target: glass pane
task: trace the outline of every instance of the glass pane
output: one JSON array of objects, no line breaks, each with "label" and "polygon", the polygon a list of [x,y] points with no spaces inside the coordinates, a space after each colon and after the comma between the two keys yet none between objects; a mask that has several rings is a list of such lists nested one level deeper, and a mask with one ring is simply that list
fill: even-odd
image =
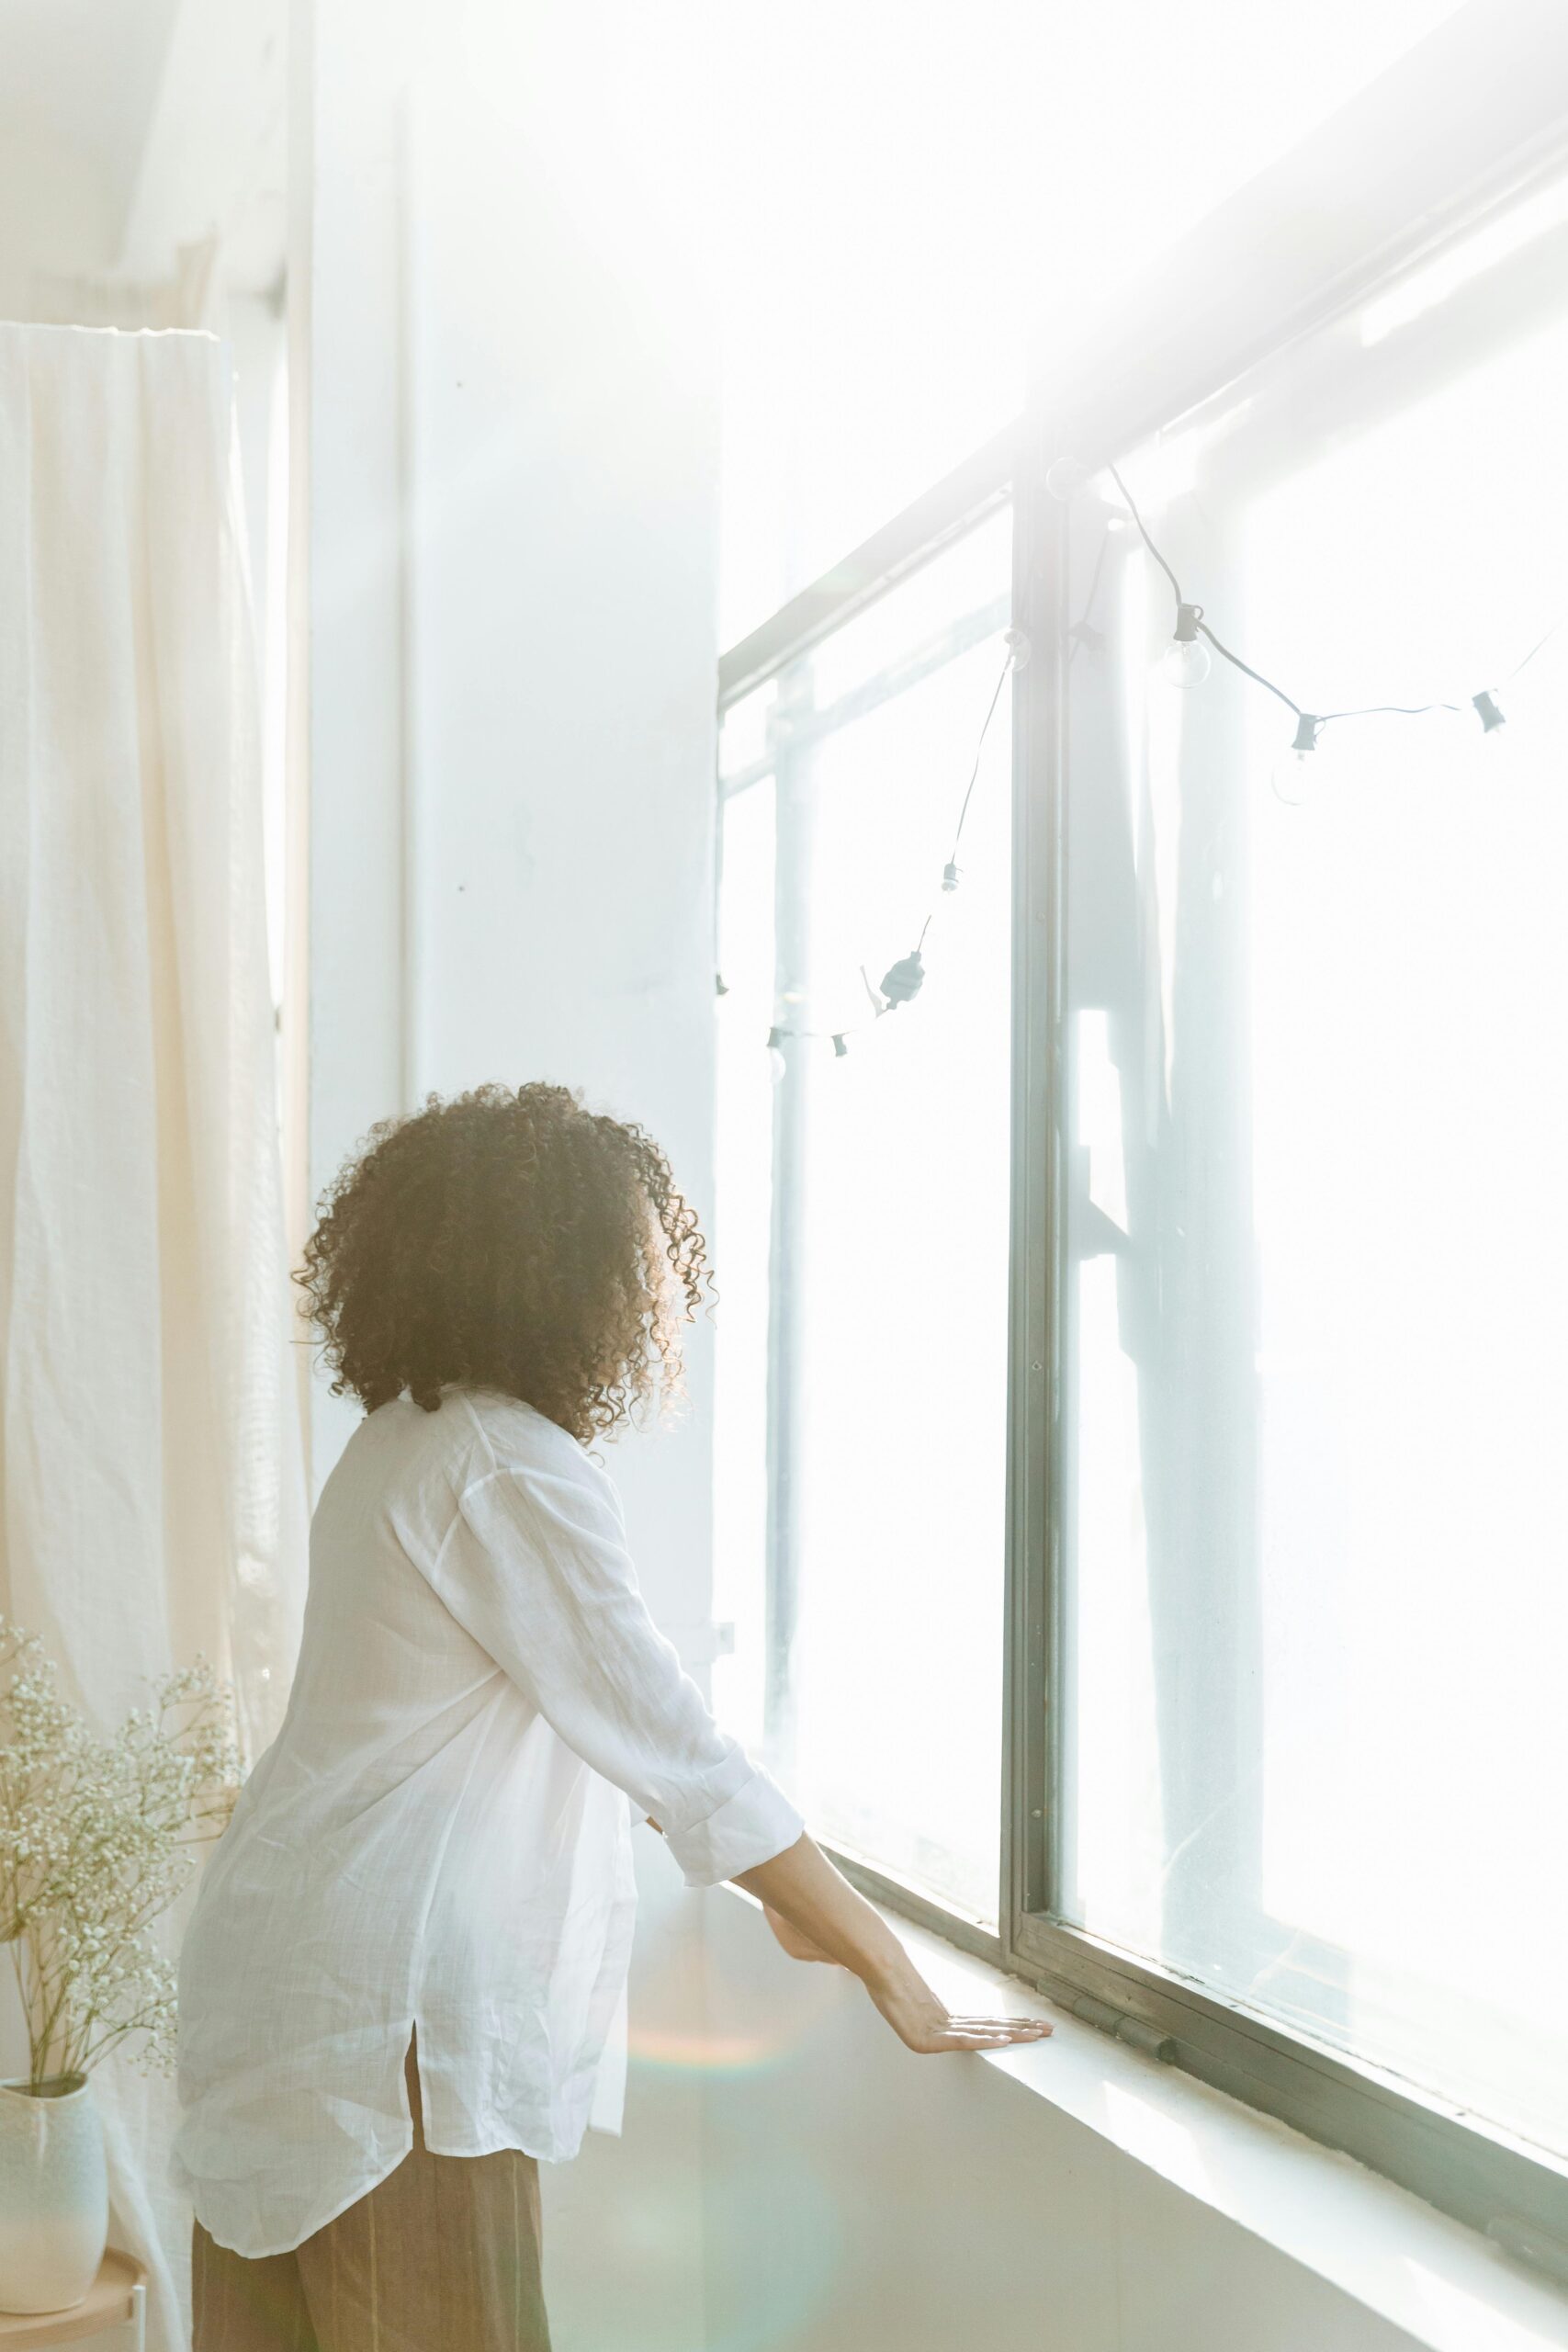
[{"label": "glass pane", "polygon": [[[1456,710],[1338,722],[1292,763],[1291,712],[1223,663],[1188,693],[1151,668],[1172,629],[1171,591],[1118,520],[1108,479],[1072,503],[1077,611],[1095,601],[1069,674],[1065,1752],[1058,1898],[1065,1917],[1557,2149],[1568,2148],[1568,2052],[1558,1986],[1568,1911],[1557,1827],[1568,1799],[1568,1526],[1561,1469],[1568,1402],[1567,939],[1560,880],[1568,864],[1568,628],[1517,666],[1567,610],[1559,554],[1568,525],[1568,337],[1562,207],[1491,270],[1454,270],[1299,347],[1123,472],[1165,551],[1220,635],[1308,709],[1441,700]],[[1490,688],[1507,724],[1483,735],[1470,697]]]},{"label": "glass pane", "polygon": [[1213,0],[1201,7],[1045,9],[1035,0],[979,0],[912,17],[906,0],[796,0],[789,10],[736,0],[722,13],[716,109],[722,197],[717,225],[725,357],[721,641],[732,644],[1019,413],[1030,342],[1048,331],[1054,351],[1124,281],[1450,14],[1456,0],[1321,0],[1308,12]]},{"label": "glass pane", "polygon": [[[1002,693],[984,746],[951,893],[941,886],[983,720],[1004,672],[1011,520],[1002,513],[947,551],[785,676],[774,700],[766,779],[746,783],[726,801],[723,831],[720,1170],[715,1237],[719,1303],[721,1573],[738,1635],[716,1690],[755,1706],[770,1677],[761,1633],[772,1618],[769,1745],[818,1832],[975,1917],[995,1920],[998,1869],[1009,1231],[1010,923],[1009,695]],[[897,1012],[875,1015],[872,987],[922,938],[925,986]],[[727,722],[722,767],[729,776],[755,775],[756,713],[742,706]],[[771,1268],[769,1340],[763,1350],[757,1305]]]}]

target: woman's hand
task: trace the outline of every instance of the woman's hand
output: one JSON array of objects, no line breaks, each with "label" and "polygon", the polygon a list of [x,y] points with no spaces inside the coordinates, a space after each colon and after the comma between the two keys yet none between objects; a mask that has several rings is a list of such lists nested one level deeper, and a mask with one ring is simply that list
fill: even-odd
[{"label": "woman's hand", "polygon": [[919,2054],[934,2054],[953,2051],[981,2051],[1048,2037],[1053,2029],[1047,2021],[1022,2018],[976,2017],[950,2013],[911,1969],[907,1980],[884,1984],[866,1979],[871,1999],[908,2048]]},{"label": "woman's hand", "polygon": [[759,1898],[780,1945],[797,1958],[824,1960],[843,1965],[861,1978],[875,2006],[908,2049],[923,2054],[953,2051],[981,2051],[1043,2038],[1053,2030],[1043,2019],[972,2017],[950,2013],[919,1974],[901,1942],[877,1913],[844,1879],[807,1835],[782,1854],[739,1875],[738,1883]]}]

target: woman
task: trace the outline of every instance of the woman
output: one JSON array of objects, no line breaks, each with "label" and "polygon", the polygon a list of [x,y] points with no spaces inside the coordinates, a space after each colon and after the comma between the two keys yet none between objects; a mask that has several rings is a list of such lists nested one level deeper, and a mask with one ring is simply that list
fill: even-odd
[{"label": "woman", "polygon": [[572,2156],[590,2120],[618,2120],[613,2052],[633,1932],[632,1822],[660,1828],[691,1885],[734,1879],[761,1896],[787,1951],[850,1967],[903,2041],[918,2052],[984,2049],[1046,2031],[1035,2022],[950,2017],[911,1966],[898,1940],[817,1849],[787,1798],[715,1724],[640,1600],[613,1484],[587,1450],[680,1378],[679,1327],[700,1304],[705,1245],[662,1154],[640,1128],[589,1113],[567,1089],[487,1087],[378,1128],[331,1192],[301,1276],[335,1381],[367,1408],[316,1509],[302,1650],[283,1729],[253,1774],[206,1875],[182,1957],[179,2180],[194,2202],[195,2352],[539,2352],[549,2341],[540,2287],[537,2160]]}]

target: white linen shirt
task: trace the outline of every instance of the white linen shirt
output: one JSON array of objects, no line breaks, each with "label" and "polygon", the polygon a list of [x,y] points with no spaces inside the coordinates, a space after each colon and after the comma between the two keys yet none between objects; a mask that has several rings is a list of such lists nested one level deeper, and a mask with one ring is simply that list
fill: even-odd
[{"label": "white linen shirt", "polygon": [[798,1813],[714,1721],[639,1598],[614,1485],[573,1439],[529,1406],[488,1391],[447,1390],[434,1414],[400,1398],[366,1417],[328,1480],[315,1515],[301,1655],[282,1731],[254,1769],[206,1871],[180,1959],[179,2130],[172,2174],[218,2243],[251,2257],[291,2249],[387,2177],[412,2145],[403,2062],[414,2028],[426,2140],[434,2153],[472,2156],[509,2146],[555,2161],[579,2149],[603,2072],[613,2077],[592,2120],[619,2124],[612,2028],[623,2005],[636,1903],[630,1846],[633,1808],[657,1818],[689,1884],[711,1884],[775,1856],[802,1834]]}]

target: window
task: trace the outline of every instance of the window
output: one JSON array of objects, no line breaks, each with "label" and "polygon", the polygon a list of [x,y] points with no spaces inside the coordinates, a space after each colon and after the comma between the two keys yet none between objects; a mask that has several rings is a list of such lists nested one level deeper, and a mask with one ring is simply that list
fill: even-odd
[{"label": "window", "polygon": [[[1010,1102],[1010,764],[1004,712],[987,731],[962,840],[960,888],[939,888],[978,735],[1009,657],[1001,640],[1010,613],[1010,515],[1004,507],[729,711],[723,732],[719,1286],[718,1410],[720,1612],[740,1622],[770,1592],[772,1620],[738,1645],[732,1713],[755,1720],[823,1833],[978,1920],[997,1917],[1005,1521]],[[930,916],[923,955],[934,985],[911,1011],[874,1016],[870,986],[912,947]]]},{"label": "window", "polygon": [[[1066,806],[1062,1801],[1059,1917],[1568,2154],[1568,2052],[1553,1960],[1568,1941],[1568,1878],[1541,1850],[1541,1801],[1568,1794],[1568,1714],[1556,1695],[1568,1634],[1562,1431],[1568,1428],[1568,940],[1556,880],[1568,867],[1568,628],[1514,667],[1568,611],[1567,294],[1561,226],[1519,255],[1506,300],[1495,274],[1388,331],[1385,296],[1269,364],[1120,469],[1166,552],[1226,637],[1309,707],[1454,700],[1459,710],[1329,726],[1308,760],[1291,760],[1292,715],[1223,662],[1190,694],[1150,673],[1171,627],[1171,591],[1127,532],[1106,534],[1095,489],[1075,503],[1069,586],[1095,576],[1101,642],[1069,673]],[[1469,696],[1494,686],[1507,723],[1484,736]]]},{"label": "window", "polygon": [[[753,627],[720,665],[718,1609],[737,1628],[716,1695],[768,1748],[861,1883],[1194,2072],[1369,2161],[1526,2253],[1568,2255],[1568,2048],[1554,1992],[1568,1922],[1558,1826],[1568,1797],[1568,1716],[1554,1690],[1568,1644],[1568,1513],[1557,1471],[1568,1413],[1568,1113],[1557,1075],[1568,1030],[1568,933],[1555,904],[1568,854],[1568,129],[1546,95],[1478,119],[1473,74],[1496,23],[1474,8],[1340,120],[1264,200],[1234,207],[1037,380],[1021,421],[889,517],[862,545]],[[1299,762],[1285,705],[1224,663],[1185,694],[1158,673],[1174,601],[1109,467],[1218,634],[1301,703],[1456,706],[1332,724]],[[985,741],[957,892],[938,899],[927,988],[910,1009],[869,1020],[868,989],[923,922],[1010,620],[1031,650]],[[1332,182],[1339,210],[1291,263],[1249,221]],[[1072,497],[1045,494],[1053,458],[1089,459]],[[1484,736],[1470,697],[1486,688],[1507,723]]]}]

